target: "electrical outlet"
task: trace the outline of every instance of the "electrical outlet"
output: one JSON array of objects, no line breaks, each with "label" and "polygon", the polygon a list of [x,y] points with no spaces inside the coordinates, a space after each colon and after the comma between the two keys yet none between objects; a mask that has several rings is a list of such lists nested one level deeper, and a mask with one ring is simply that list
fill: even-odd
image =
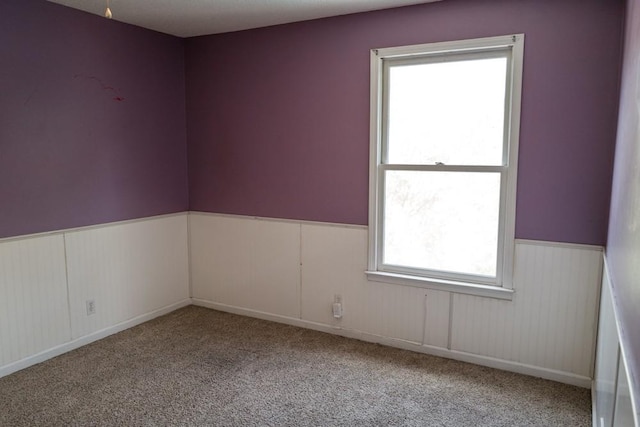
[{"label": "electrical outlet", "polygon": [[340,294],[335,294],[334,297],[334,302],[332,306],[332,313],[334,318],[338,319],[342,318],[343,314],[342,298]]},{"label": "electrical outlet", "polygon": [[86,307],[87,315],[92,315],[96,313],[96,308],[95,301],[93,300],[87,300],[86,303]]}]

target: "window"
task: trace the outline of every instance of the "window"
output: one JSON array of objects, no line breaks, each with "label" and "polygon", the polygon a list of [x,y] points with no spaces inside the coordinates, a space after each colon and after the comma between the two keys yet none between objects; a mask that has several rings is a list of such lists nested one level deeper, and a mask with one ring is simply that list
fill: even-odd
[{"label": "window", "polygon": [[371,130],[369,279],[510,299],[514,249],[515,203],[523,46],[524,34],[517,35],[373,50],[371,54]]}]

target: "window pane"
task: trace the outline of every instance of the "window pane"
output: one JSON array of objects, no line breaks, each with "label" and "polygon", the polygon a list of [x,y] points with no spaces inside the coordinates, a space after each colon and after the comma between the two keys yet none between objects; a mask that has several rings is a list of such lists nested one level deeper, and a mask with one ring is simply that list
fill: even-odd
[{"label": "window pane", "polygon": [[385,200],[383,264],[495,277],[496,267],[499,219],[500,173],[401,171],[387,171],[385,175]]},{"label": "window pane", "polygon": [[493,58],[448,62],[390,66],[389,71],[388,125],[388,164],[433,164],[440,162],[446,165],[503,165],[503,140],[506,72],[507,58]]}]

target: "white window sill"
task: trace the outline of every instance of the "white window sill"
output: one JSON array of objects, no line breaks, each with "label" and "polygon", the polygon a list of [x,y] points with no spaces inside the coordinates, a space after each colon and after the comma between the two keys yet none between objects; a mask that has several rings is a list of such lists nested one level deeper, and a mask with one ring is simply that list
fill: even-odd
[{"label": "white window sill", "polygon": [[514,292],[514,290],[495,286],[452,281],[431,278],[376,271],[366,271],[367,279],[371,281],[396,284],[437,290],[463,294],[507,300],[512,300]]}]

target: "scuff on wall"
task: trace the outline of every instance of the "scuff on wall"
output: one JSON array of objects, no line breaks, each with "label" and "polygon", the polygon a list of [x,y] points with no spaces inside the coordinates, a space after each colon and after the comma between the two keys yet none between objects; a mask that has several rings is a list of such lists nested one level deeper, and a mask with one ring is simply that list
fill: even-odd
[{"label": "scuff on wall", "polygon": [[74,75],[74,79],[83,78],[88,80],[92,80],[97,82],[104,91],[110,91],[115,95],[112,100],[119,101],[123,101],[126,99],[120,95],[118,90],[112,86],[106,84],[99,78],[95,76],[89,76],[81,74]]}]

